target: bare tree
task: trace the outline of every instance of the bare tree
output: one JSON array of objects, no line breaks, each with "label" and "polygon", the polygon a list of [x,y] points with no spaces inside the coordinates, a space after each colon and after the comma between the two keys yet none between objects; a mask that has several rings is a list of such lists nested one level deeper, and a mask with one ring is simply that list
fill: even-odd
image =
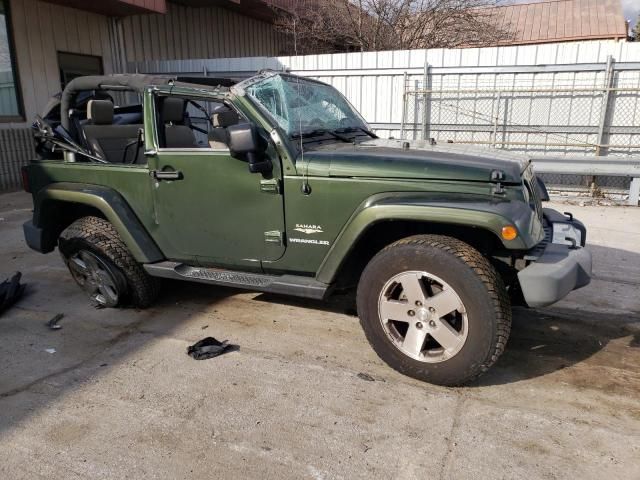
[{"label": "bare tree", "polygon": [[638,15],[638,18],[636,22],[635,27],[632,28],[631,33],[632,31],[631,37],[632,41],[640,42],[640,15]]},{"label": "bare tree", "polygon": [[280,30],[290,35],[298,54],[325,53],[344,51],[373,51],[397,49],[436,48],[493,45],[512,38],[513,34],[499,25],[500,19],[491,7],[495,5],[495,0],[299,0],[286,10],[279,10],[276,24]]}]

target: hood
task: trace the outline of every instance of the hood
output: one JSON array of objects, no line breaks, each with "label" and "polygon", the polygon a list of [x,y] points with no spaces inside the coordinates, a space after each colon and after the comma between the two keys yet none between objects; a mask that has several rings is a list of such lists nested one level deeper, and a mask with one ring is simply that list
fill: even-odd
[{"label": "hood", "polygon": [[504,173],[502,182],[507,183],[520,183],[522,174],[529,164],[527,157],[501,151],[471,147],[449,146],[433,146],[421,141],[409,142],[409,148],[403,148],[404,141],[394,140],[373,139],[356,144],[350,144],[333,142],[315,146],[305,150],[304,161],[308,166],[308,174],[320,176],[385,178],[429,179],[490,182],[492,172],[498,170]]}]

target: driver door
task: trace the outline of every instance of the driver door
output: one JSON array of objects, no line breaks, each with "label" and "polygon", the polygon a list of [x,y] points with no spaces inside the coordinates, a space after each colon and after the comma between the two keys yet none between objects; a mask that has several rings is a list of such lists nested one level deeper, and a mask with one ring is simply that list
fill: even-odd
[{"label": "driver door", "polygon": [[[251,174],[247,163],[232,157],[227,146],[220,140],[223,126],[214,126],[207,114],[226,107],[219,101],[209,101],[199,98],[184,98],[185,104],[183,122],[166,121],[161,107],[156,110],[157,129],[183,127],[190,129],[195,140],[193,146],[185,146],[186,131],[181,134],[183,144],[179,147],[172,147],[159,135],[157,152],[149,159],[155,208],[156,240],[169,260],[226,267],[260,269],[262,260],[278,260],[284,253],[283,233],[284,223],[283,197],[278,187],[281,177],[280,163],[271,146],[267,152],[273,163],[272,174]],[[157,96],[154,102],[155,107],[159,107],[166,97]],[[239,115],[236,123],[247,121]]]}]

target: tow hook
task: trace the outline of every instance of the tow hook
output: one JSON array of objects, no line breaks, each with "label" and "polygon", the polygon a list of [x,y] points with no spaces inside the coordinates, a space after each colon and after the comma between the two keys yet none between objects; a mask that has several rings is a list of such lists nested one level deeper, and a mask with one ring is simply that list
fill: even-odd
[{"label": "tow hook", "polygon": [[571,244],[569,247],[569,249],[573,250],[574,249],[578,249],[577,243],[575,239],[572,237],[565,237],[565,241],[570,242]]}]

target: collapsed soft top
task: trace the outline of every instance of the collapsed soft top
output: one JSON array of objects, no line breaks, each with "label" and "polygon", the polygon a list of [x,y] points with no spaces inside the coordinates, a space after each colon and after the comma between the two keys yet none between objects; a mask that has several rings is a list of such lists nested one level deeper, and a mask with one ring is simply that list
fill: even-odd
[{"label": "collapsed soft top", "polygon": [[85,76],[76,78],[68,83],[62,94],[61,101],[61,124],[65,129],[69,130],[69,119],[68,112],[75,96],[81,91],[94,90],[107,90],[143,92],[146,87],[150,85],[164,85],[174,80],[173,77],[164,77],[136,74],[113,74],[115,75],[92,76]]},{"label": "collapsed soft top", "polygon": [[130,91],[140,93],[144,92],[145,88],[151,85],[156,86],[166,85],[170,83],[176,86],[185,86],[193,88],[199,86],[203,88],[222,87],[226,89],[237,83],[237,80],[228,78],[188,77],[159,76],[139,74],[111,74],[113,75],[90,76],[78,77],[67,84],[61,95],[61,124],[65,129],[69,129],[69,119],[68,112],[78,92],[93,90]]}]

